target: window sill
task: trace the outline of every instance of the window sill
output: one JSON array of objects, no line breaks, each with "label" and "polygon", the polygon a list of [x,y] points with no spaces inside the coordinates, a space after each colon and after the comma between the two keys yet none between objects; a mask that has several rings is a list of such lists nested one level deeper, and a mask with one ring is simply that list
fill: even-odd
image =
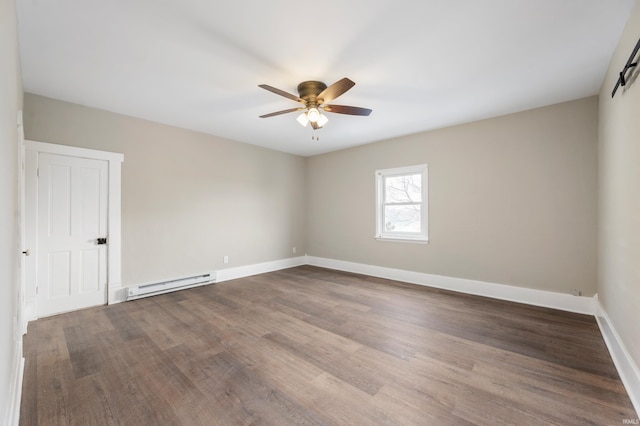
[{"label": "window sill", "polygon": [[404,243],[425,244],[429,244],[429,240],[427,239],[406,238],[398,237],[381,237],[375,236],[377,237],[373,237],[378,241],[385,242],[399,242]]}]

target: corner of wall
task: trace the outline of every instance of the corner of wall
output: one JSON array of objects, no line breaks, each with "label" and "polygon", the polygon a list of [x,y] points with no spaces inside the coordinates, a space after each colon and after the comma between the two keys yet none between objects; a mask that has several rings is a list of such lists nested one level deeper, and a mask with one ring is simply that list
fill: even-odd
[{"label": "corner of wall", "polygon": [[595,297],[596,309],[595,317],[607,347],[626,390],[636,411],[640,418],[640,370],[634,361],[611,321],[606,311],[600,302],[596,293]]}]

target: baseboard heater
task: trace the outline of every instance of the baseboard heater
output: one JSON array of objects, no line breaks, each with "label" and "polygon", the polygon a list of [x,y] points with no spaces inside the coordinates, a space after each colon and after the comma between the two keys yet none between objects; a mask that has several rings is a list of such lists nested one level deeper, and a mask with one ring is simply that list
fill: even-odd
[{"label": "baseboard heater", "polygon": [[214,272],[204,274],[170,280],[146,284],[127,288],[127,301],[166,293],[204,285],[216,282],[216,273]]}]

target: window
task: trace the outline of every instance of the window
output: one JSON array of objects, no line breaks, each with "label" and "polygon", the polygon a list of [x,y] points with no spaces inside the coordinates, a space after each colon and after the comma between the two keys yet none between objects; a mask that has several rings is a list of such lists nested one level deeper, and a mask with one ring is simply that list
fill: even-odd
[{"label": "window", "polygon": [[427,164],[415,166],[380,170],[376,171],[376,238],[382,240],[401,240],[421,242],[428,242],[427,223]]}]

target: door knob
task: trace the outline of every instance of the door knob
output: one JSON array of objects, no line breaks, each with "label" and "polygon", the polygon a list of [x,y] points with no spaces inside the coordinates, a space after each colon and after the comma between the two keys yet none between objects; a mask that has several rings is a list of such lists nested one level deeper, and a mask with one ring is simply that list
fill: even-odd
[{"label": "door knob", "polygon": [[27,256],[30,256],[31,252],[30,253],[30,249],[28,249],[24,251],[21,253]]},{"label": "door knob", "polygon": [[103,245],[107,244],[107,238],[97,238],[96,240],[96,244],[99,245]]}]

